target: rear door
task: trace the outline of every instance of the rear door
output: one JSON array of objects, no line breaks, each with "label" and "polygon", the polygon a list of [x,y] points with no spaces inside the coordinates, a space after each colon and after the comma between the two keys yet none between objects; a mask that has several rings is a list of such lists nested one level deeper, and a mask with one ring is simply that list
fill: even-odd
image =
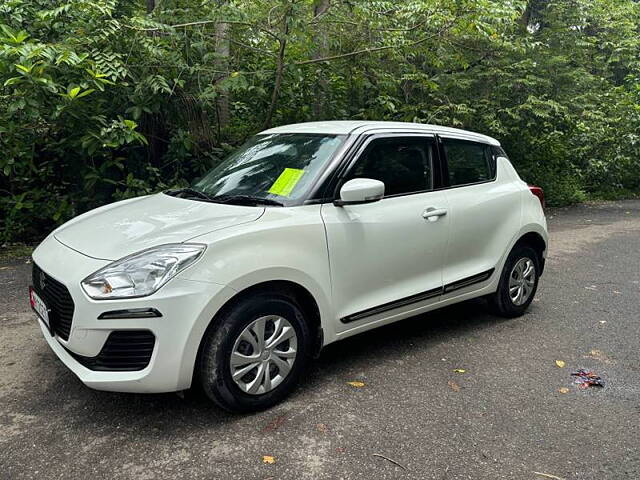
[{"label": "rear door", "polygon": [[520,226],[521,212],[520,188],[506,172],[497,167],[493,150],[490,145],[459,138],[440,136],[443,155],[446,159],[445,166],[446,197],[449,208],[449,237],[443,276],[445,296],[462,293],[480,288],[494,275],[500,261]]},{"label": "rear door", "polygon": [[385,182],[385,195],[382,200],[372,203],[337,207],[330,203],[322,205],[321,213],[325,225],[329,250],[333,303],[338,321],[335,329],[339,332],[398,313],[428,305],[439,298],[442,286],[442,273],[449,222],[447,215],[424,218],[425,211],[432,209],[446,210],[446,197],[444,191],[434,191],[434,178],[438,178],[438,155],[434,136],[419,135],[379,135],[371,138],[361,148],[355,160],[339,181],[336,190],[345,182],[353,178],[372,178]]}]

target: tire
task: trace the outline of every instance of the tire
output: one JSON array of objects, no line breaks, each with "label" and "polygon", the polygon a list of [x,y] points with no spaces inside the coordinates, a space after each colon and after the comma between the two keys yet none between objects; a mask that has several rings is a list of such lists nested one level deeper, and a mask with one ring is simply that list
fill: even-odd
[{"label": "tire", "polygon": [[[247,412],[264,410],[283,400],[294,389],[307,366],[312,349],[311,332],[302,309],[293,296],[283,292],[259,292],[236,303],[224,311],[210,326],[205,334],[199,358],[198,376],[201,386],[207,396],[222,408],[235,412]],[[286,337],[286,339],[270,346],[269,340]],[[237,365],[231,366],[232,355]],[[238,375],[234,381],[232,368]],[[259,340],[261,330],[263,341]]]},{"label": "tire", "polygon": [[[509,254],[502,271],[497,291],[487,298],[492,311],[498,315],[507,318],[514,318],[523,315],[533,300],[537,289],[540,270],[540,259],[538,253],[532,248],[526,245],[516,245]],[[531,265],[533,269],[530,279],[532,281],[518,279],[527,271],[527,265]],[[510,288],[516,288],[517,284],[522,286],[522,296],[518,297],[518,291],[514,290],[513,295],[517,297],[514,299],[510,293]],[[524,292],[528,292],[525,299]],[[510,281],[513,274],[513,282]]]}]

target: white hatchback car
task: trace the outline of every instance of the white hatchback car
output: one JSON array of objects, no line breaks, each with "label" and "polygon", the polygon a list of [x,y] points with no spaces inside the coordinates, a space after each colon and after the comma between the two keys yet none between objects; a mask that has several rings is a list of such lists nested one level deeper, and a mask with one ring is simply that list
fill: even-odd
[{"label": "white hatchback car", "polygon": [[495,139],[467,131],[421,124],[357,121],[332,121],[290,125],[266,130],[250,140],[191,187],[122,201],[82,214],[51,233],[35,251],[30,299],[47,342],[61,360],[88,386],[102,390],[134,392],[178,392],[199,383],[210,398],[226,409],[240,411],[263,409],[281,400],[298,382],[306,364],[324,345],[404,318],[475,297],[486,296],[497,313],[509,317],[521,315],[531,303],[544,267],[548,241],[541,189],[523,183]]}]

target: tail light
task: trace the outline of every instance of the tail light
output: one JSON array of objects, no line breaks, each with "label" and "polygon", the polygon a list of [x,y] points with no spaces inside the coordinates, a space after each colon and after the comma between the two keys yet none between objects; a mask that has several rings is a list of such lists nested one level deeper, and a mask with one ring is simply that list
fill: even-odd
[{"label": "tail light", "polygon": [[537,186],[529,185],[528,187],[532,194],[536,196],[539,200],[543,209],[545,206],[545,202],[544,193],[542,188]]}]

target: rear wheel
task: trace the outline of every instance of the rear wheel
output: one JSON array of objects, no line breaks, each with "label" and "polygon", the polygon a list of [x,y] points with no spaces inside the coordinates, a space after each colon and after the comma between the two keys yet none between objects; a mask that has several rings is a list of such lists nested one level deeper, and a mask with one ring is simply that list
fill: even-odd
[{"label": "rear wheel", "polygon": [[532,302],[537,289],[540,269],[540,260],[537,252],[532,248],[526,245],[517,245],[509,254],[502,271],[497,291],[488,297],[489,304],[497,315],[509,318],[521,316]]},{"label": "rear wheel", "polygon": [[264,293],[256,294],[239,302],[226,312],[207,331],[200,357],[199,374],[202,387],[208,397],[227,410],[247,412],[265,409],[279,402],[293,390],[307,364],[311,345],[311,335],[302,310],[294,298],[285,293]]}]

